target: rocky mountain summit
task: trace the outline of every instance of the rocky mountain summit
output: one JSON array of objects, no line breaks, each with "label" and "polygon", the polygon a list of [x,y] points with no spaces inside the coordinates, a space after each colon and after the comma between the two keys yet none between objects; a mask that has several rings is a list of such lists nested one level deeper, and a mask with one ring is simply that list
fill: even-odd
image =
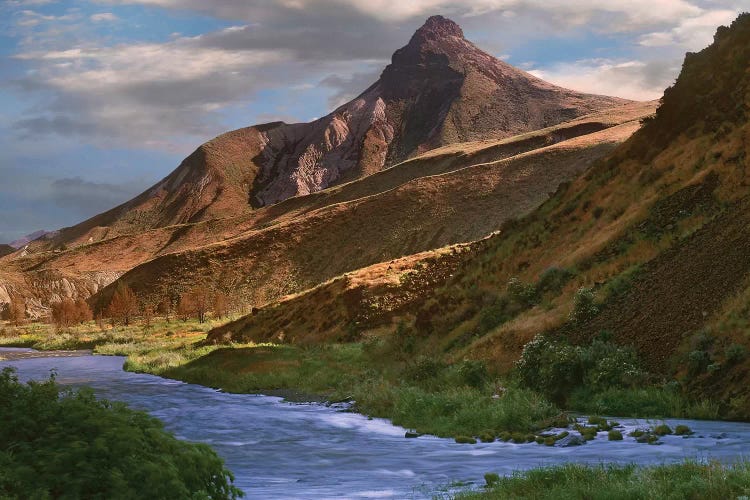
[{"label": "rocky mountain summit", "polygon": [[151,228],[235,216],[297,196],[316,192],[333,185],[370,175],[428,150],[452,143],[488,139],[498,139],[551,126],[625,103],[622,99],[579,93],[549,84],[486,53],[467,40],[456,23],[441,16],[433,16],[415,32],[406,46],[397,50],[377,81],[356,98],[323,117],[310,123],[289,124],[277,122],[249,127],[226,133],[202,145],[166,178],[133,200],[60,233],[46,246],[90,243]]}]

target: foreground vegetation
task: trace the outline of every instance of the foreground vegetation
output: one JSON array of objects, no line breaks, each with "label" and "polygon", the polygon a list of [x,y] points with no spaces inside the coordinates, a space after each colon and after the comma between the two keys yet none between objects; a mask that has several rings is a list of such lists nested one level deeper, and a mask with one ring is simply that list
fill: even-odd
[{"label": "foreground vegetation", "polygon": [[64,391],[55,383],[54,376],[45,381],[21,384],[11,368],[6,368],[0,374],[0,464],[0,498],[196,498],[226,499],[242,497],[242,492],[232,485],[233,476],[224,466],[222,459],[206,445],[183,442],[163,430],[161,422],[145,413],[132,410],[122,404],[96,399],[90,390]]},{"label": "foreground vegetation", "polygon": [[152,321],[147,328],[137,325],[106,327],[91,322],[57,331],[49,325],[37,323],[0,329],[0,344],[47,349],[92,349],[95,354],[128,356],[123,368],[241,393],[268,393],[300,400],[355,401],[355,410],[369,416],[386,418],[417,433],[457,438],[463,442],[500,439],[523,441],[535,441],[547,427],[568,427],[569,419],[561,409],[597,414],[642,417],[718,418],[718,409],[708,402],[692,403],[674,386],[651,378],[641,369],[633,352],[601,340],[584,347],[541,339],[530,344],[511,376],[499,377],[483,361],[463,359],[453,360],[424,348],[407,327],[400,325],[394,333],[370,336],[360,342],[303,346],[283,344],[205,345],[205,332],[220,322],[176,321]]},{"label": "foreground vegetation", "polygon": [[574,499],[607,500],[611,499],[634,500],[655,498],[664,499],[687,499],[722,500],[730,498],[745,498],[750,492],[750,463],[744,462],[729,467],[716,462],[705,464],[688,462],[682,464],[647,467],[630,466],[591,466],[571,464],[547,468],[539,468],[505,477],[489,474],[485,476],[488,484],[485,491],[460,494],[455,498],[462,499],[552,499],[557,500]]}]

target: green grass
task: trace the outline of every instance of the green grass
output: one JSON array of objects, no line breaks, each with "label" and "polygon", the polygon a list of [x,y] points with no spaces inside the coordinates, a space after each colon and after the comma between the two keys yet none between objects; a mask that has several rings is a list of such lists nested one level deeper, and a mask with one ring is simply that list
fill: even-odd
[{"label": "green grass", "polygon": [[668,388],[652,386],[643,388],[614,388],[595,393],[583,388],[574,392],[569,401],[569,408],[583,413],[594,414],[615,415],[621,417],[654,418],[684,418],[713,420],[721,418],[718,405],[707,400],[697,402],[688,400],[680,393]]},{"label": "green grass", "polygon": [[704,464],[687,462],[681,464],[649,467],[625,466],[590,466],[573,464],[529,470],[493,480],[493,485],[480,492],[469,492],[456,495],[458,499],[536,499],[563,500],[572,499],[607,500],[685,499],[722,500],[750,495],[750,463],[744,462],[730,467],[715,463]]}]

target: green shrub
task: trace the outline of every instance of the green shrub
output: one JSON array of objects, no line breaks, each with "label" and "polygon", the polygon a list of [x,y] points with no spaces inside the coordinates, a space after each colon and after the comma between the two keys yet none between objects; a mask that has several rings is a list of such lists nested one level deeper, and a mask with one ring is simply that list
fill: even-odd
[{"label": "green shrub", "polygon": [[666,424],[663,424],[656,426],[653,431],[657,436],[661,436],[668,435],[673,433],[672,429],[667,425]]},{"label": "green shrub", "polygon": [[515,277],[510,279],[507,285],[507,292],[510,299],[525,307],[530,307],[538,302],[538,296],[536,287],[532,284],[523,282]]},{"label": "green shrub", "polygon": [[556,267],[550,267],[543,272],[540,277],[536,287],[539,293],[547,293],[558,294],[570,280],[574,276],[573,272],[567,269]]},{"label": "green shrub", "polygon": [[515,372],[522,385],[541,392],[556,402],[564,402],[568,397],[570,392],[584,386],[590,391],[601,391],[614,387],[628,387],[642,383],[646,377],[645,372],[641,370],[636,353],[632,348],[619,346],[613,343],[595,339],[589,346],[573,346],[563,340],[553,340],[543,336],[537,336],[525,346],[522,354],[515,366]]},{"label": "green shrub", "polygon": [[599,308],[596,304],[596,298],[593,289],[590,288],[580,287],[574,297],[574,303],[573,308],[569,316],[569,319],[572,323],[577,324],[585,322],[591,319],[599,313]]},{"label": "green shrub", "polygon": [[507,299],[501,298],[494,303],[482,309],[478,317],[478,327],[481,333],[485,333],[490,331],[511,319],[512,315],[509,310]]},{"label": "green shrub", "polygon": [[489,377],[486,365],[483,361],[477,360],[464,360],[458,365],[457,370],[462,382],[466,385],[480,390],[486,383]]},{"label": "green shrub", "polygon": [[623,440],[623,436],[621,432],[617,430],[610,430],[608,433],[608,440],[611,441],[619,441]]},{"label": "green shrub", "polygon": [[407,368],[406,373],[408,379],[418,382],[433,379],[439,376],[446,367],[445,363],[428,356],[421,355],[417,357],[414,363]]},{"label": "green shrub", "polygon": [[54,376],[44,382],[20,383],[11,368],[5,368],[0,375],[0,496],[12,498],[238,498],[243,493],[233,485],[233,476],[224,466],[220,457],[206,445],[182,442],[163,429],[161,422],[145,413],[132,410],[122,404],[96,399],[90,390],[62,391],[55,382]]},{"label": "green shrub", "polygon": [[458,436],[455,438],[455,442],[461,444],[476,444],[477,442],[476,438],[465,436]]},{"label": "green shrub", "polygon": [[693,350],[688,355],[688,370],[689,374],[694,376],[704,372],[708,366],[711,362],[709,353],[703,350]]},{"label": "green shrub", "polygon": [[682,424],[675,426],[674,434],[682,436],[689,435],[693,433],[689,426]]},{"label": "green shrub", "polygon": [[487,487],[491,488],[492,487],[500,481],[500,477],[498,474],[494,473],[486,473],[484,476],[485,482]]},{"label": "green shrub", "polygon": [[744,345],[738,344],[732,344],[726,348],[725,353],[727,363],[734,364],[739,362],[746,358],[747,354],[747,349]]},{"label": "green shrub", "polygon": [[482,433],[478,436],[480,440],[481,441],[485,443],[490,443],[495,441],[495,436],[493,433],[489,432],[485,432],[483,433]]}]

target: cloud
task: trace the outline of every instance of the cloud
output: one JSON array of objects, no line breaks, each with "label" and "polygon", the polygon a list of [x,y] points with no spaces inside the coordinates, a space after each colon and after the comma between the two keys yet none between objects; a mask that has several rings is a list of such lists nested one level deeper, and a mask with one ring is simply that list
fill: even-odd
[{"label": "cloud", "polygon": [[732,10],[714,10],[703,12],[697,16],[683,19],[674,27],[668,30],[648,33],[640,37],[639,44],[646,47],[653,47],[676,46],[693,51],[699,50],[710,44],[717,27],[721,25],[728,25],[738,14]]},{"label": "cloud", "polygon": [[104,13],[99,13],[91,15],[89,19],[93,22],[113,22],[119,19],[118,17],[112,13],[108,12],[102,12]]},{"label": "cloud", "polygon": [[616,61],[605,59],[595,59],[556,64],[544,69],[531,70],[530,72],[538,77],[564,87],[585,92],[610,95],[637,100],[650,100],[659,98],[662,94],[664,89],[672,83],[679,70],[679,65],[669,61],[657,61],[645,62],[633,60]]},{"label": "cloud", "polygon": [[87,217],[110,209],[140,193],[148,187],[136,182],[132,182],[121,184],[99,183],[85,180],[80,177],[58,179],[52,182],[51,187],[50,199],[59,207],[73,212],[82,217]]},{"label": "cloud", "polygon": [[335,109],[349,101],[361,93],[378,80],[379,76],[382,71],[382,66],[370,71],[355,73],[348,77],[344,77],[334,74],[327,76],[320,81],[320,85],[334,89],[334,93],[329,97],[328,102],[330,108]]}]

